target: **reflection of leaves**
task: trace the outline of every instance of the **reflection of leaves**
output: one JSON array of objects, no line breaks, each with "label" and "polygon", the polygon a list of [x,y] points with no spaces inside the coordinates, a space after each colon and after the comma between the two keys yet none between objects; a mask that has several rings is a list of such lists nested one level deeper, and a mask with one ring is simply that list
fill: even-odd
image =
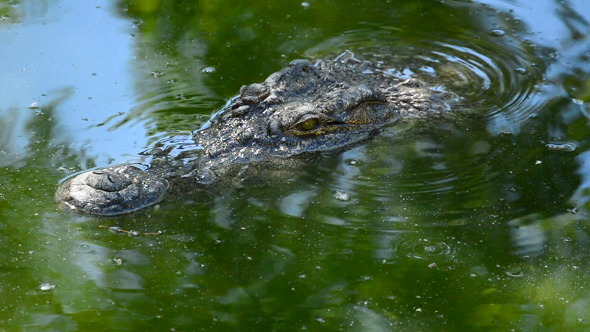
[{"label": "reflection of leaves", "polygon": [[567,90],[573,97],[582,101],[586,103],[590,103],[590,79],[582,80],[578,77],[574,77],[570,76],[564,80],[564,85]]},{"label": "reflection of leaves", "polygon": [[[314,2],[311,9],[305,9],[300,2],[269,2],[259,1],[239,2],[227,0],[203,1],[149,0],[124,0],[119,5],[123,12],[137,21],[141,33],[138,37],[139,45],[148,48],[143,53],[152,55],[145,59],[152,64],[150,71],[163,71],[158,58],[168,58],[172,64],[183,58],[181,68],[189,73],[198,72],[206,66],[215,66],[218,85],[214,87],[220,96],[229,97],[237,91],[240,85],[257,81],[286,64],[289,60],[302,55],[305,50],[316,46],[330,36],[337,36],[347,31],[370,28],[382,29],[384,25],[380,22],[391,22],[393,15],[396,23],[395,34],[408,35],[416,34],[416,30],[401,28],[408,26],[419,16],[422,25],[436,25],[443,20],[455,20],[444,25],[458,29],[466,29],[470,20],[464,17],[465,12],[455,10],[449,18],[447,8],[436,3],[400,1],[394,5],[383,1],[374,1],[369,5],[361,2],[345,1]],[[338,55],[343,49],[332,50],[324,51]],[[355,43],[351,47],[363,45]]]},{"label": "reflection of leaves", "polygon": [[[38,304],[29,290],[38,288],[38,284],[47,280],[39,280],[39,272],[45,264],[39,264],[35,254],[46,249],[45,245],[52,241],[35,241],[45,237],[39,229],[42,224],[39,219],[48,211],[54,211],[55,207],[52,199],[55,188],[55,162],[58,157],[61,163],[65,157],[60,147],[54,144],[55,132],[54,110],[73,93],[71,89],[66,89],[57,92],[57,97],[47,103],[32,105],[27,110],[9,109],[0,120],[0,219],[1,223],[0,240],[4,247],[0,254],[0,273],[2,277],[2,290],[4,299],[8,299],[9,303],[0,303],[4,309],[0,317],[0,321],[12,320],[14,310],[18,311],[20,305],[28,308],[23,311],[31,315],[46,315],[47,307]],[[17,290],[24,295],[12,296],[11,290]],[[27,300],[36,304],[34,309],[27,305]],[[12,266],[8,270],[2,264]]]},{"label": "reflection of leaves", "polygon": [[127,8],[129,12],[140,15],[150,15],[156,13],[160,8],[161,3],[162,5],[162,0],[127,0],[126,2]]},{"label": "reflection of leaves", "polygon": [[488,331],[508,331],[518,326],[518,322],[522,314],[522,311],[518,305],[514,304],[483,304],[477,306],[471,318],[472,326],[480,329],[484,328]]},{"label": "reflection of leaves", "polygon": [[[56,92],[57,96],[52,100],[42,105],[36,103],[25,110],[11,109],[4,113],[0,120],[0,166],[4,165],[15,166],[24,163],[31,163],[31,166],[45,166],[40,161],[57,155],[58,147],[53,144],[55,136],[56,126],[54,116],[56,108],[72,95],[73,91],[70,87]],[[58,157],[63,159],[63,155]]]},{"label": "reflection of leaves", "polygon": [[587,322],[590,320],[590,302],[587,298],[589,287],[587,280],[587,272],[566,267],[552,265],[538,270],[531,268],[526,271],[525,277],[512,284],[508,304],[506,295],[502,302],[481,304],[477,305],[473,314],[469,319],[471,326],[488,331],[505,331],[509,330],[528,331],[546,330],[551,331],[586,331],[590,326]]},{"label": "reflection of leaves", "polygon": [[15,157],[12,153],[15,148],[12,146],[17,142],[13,142],[17,135],[15,132],[18,128],[16,124],[17,121],[15,119],[18,114],[18,111],[14,109],[9,109],[0,119],[0,165],[12,164]]},{"label": "reflection of leaves", "polygon": [[6,22],[13,23],[17,23],[20,19],[20,13],[17,9],[20,2],[19,0],[0,0],[0,24]]}]

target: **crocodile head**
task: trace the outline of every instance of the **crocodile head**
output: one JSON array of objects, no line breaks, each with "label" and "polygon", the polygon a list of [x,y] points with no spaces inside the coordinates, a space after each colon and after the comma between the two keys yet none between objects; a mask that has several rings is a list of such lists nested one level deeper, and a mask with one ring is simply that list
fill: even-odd
[{"label": "crocodile head", "polygon": [[290,157],[298,154],[341,150],[366,140],[375,134],[382,128],[402,119],[421,117],[429,113],[441,111],[445,106],[440,96],[425,88],[423,83],[414,79],[402,81],[380,70],[369,63],[359,62],[319,61],[315,63],[305,60],[295,60],[286,68],[272,75],[263,82],[242,87],[240,95],[231,101],[207,127],[194,133],[195,140],[215,155],[234,154],[239,150],[249,151],[248,156],[258,160],[256,152],[269,157]]},{"label": "crocodile head", "polygon": [[446,109],[446,104],[441,97],[416,80],[401,80],[386,73],[373,64],[351,58],[344,60],[321,60],[314,63],[306,60],[295,60],[287,67],[267,78],[264,82],[243,86],[238,97],[234,98],[204,126],[192,133],[190,145],[180,145],[171,140],[157,144],[150,152],[143,167],[125,164],[82,173],[65,181],[56,194],[56,200],[63,209],[98,215],[114,215],[135,211],[157,203],[165,197],[169,187],[183,182],[189,186],[214,185],[225,178],[244,173],[239,171],[253,164],[279,164],[296,156],[333,151],[344,150],[369,139],[383,128],[403,119],[422,117]]}]

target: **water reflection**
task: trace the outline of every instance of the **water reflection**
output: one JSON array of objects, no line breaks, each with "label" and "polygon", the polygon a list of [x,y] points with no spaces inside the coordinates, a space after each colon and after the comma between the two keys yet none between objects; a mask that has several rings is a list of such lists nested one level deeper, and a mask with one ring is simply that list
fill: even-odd
[{"label": "water reflection", "polygon": [[578,158],[579,167],[578,172],[582,179],[582,182],[575,193],[572,198],[572,202],[575,206],[579,207],[583,207],[590,211],[590,151],[586,151],[579,155]]},{"label": "water reflection", "polygon": [[53,144],[67,143],[70,148],[77,151],[86,151],[86,158],[91,158],[104,165],[113,159],[124,161],[122,156],[134,153],[145,144],[145,129],[140,126],[126,126],[124,131],[104,131],[105,119],[120,116],[120,112],[127,112],[134,103],[129,87],[130,81],[127,65],[131,55],[132,28],[127,20],[112,15],[114,7],[108,4],[59,1],[24,1],[12,3],[13,10],[19,19],[11,25],[0,25],[0,52],[5,60],[0,63],[0,88],[3,104],[0,110],[0,115],[11,109],[17,110],[22,121],[29,121],[33,112],[28,112],[26,108],[34,103],[44,106],[62,95],[62,91],[69,91],[68,97],[63,99],[52,116],[58,129],[51,138]]},{"label": "water reflection", "polygon": [[[122,18],[113,10],[87,9],[115,20],[105,26],[122,30],[120,57],[84,53],[79,58],[123,60],[118,65],[99,70],[49,42],[43,47],[60,56],[59,71],[76,62],[82,68],[55,78],[38,75],[31,93],[9,87],[25,77],[15,55],[1,91],[21,91],[10,95],[2,109],[5,116],[0,136],[3,146],[0,192],[0,273],[3,296],[0,328],[71,331],[92,329],[149,330],[373,330],[377,331],[505,329],[587,330],[588,307],[589,186],[588,93],[583,88],[589,78],[587,3],[487,1],[488,7],[465,1],[422,4],[407,2],[360,4],[312,3],[307,7],[260,3],[212,3],[202,9],[200,3],[141,1],[119,6],[132,8]],[[80,218],[56,213],[51,199],[58,178],[57,166],[78,167],[88,158],[106,163],[140,151],[146,141],[180,129],[192,130],[244,84],[258,81],[295,57],[322,57],[339,53],[349,48],[367,60],[379,61],[393,76],[421,78],[462,98],[458,107],[447,118],[406,128],[393,128],[371,142],[341,154],[328,155],[267,186],[228,189],[214,198],[184,197],[161,208],[118,219]],[[31,22],[11,28],[29,36],[43,27]],[[63,98],[38,98],[48,91],[74,91]],[[60,14],[47,8],[68,26],[75,17],[105,17]],[[6,39],[16,51],[24,48],[15,36]],[[38,67],[53,68],[42,55]],[[86,29],[82,39],[98,40]],[[56,145],[65,141],[73,141],[62,151]],[[39,52],[30,51],[26,59],[37,59]],[[106,36],[118,36],[110,30],[100,30]],[[214,74],[200,70],[213,65]],[[299,21],[284,19],[287,12]],[[36,100],[35,110],[25,108]]]}]

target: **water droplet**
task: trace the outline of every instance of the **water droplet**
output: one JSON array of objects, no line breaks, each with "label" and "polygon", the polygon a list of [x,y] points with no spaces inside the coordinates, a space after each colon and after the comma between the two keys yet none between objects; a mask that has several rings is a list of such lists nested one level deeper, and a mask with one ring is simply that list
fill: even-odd
[{"label": "water droplet", "polygon": [[40,290],[45,291],[53,290],[56,286],[56,285],[49,283],[41,283],[39,287]]},{"label": "water droplet", "polygon": [[301,5],[304,9],[308,9],[311,5],[309,2],[305,1],[301,3]]},{"label": "water droplet", "polygon": [[572,152],[576,150],[576,148],[575,144],[569,143],[549,143],[545,145],[547,149],[551,151],[555,151]]},{"label": "water droplet", "polygon": [[216,72],[216,68],[214,67],[206,67],[201,70],[203,74],[204,73],[208,73],[206,74],[214,73]]},{"label": "water droplet", "polygon": [[527,73],[527,69],[522,67],[520,67],[516,69],[516,72],[519,74],[525,74]]},{"label": "water droplet", "polygon": [[503,37],[506,33],[507,32],[501,29],[495,29],[491,31],[491,35],[495,37]]}]

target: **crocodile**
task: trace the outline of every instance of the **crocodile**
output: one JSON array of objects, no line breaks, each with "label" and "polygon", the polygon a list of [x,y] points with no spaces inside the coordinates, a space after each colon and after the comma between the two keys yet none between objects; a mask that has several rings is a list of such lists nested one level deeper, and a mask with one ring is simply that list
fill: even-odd
[{"label": "crocodile", "polygon": [[305,160],[329,152],[340,152],[367,141],[385,128],[404,120],[421,118],[434,114],[441,114],[450,108],[448,94],[428,87],[426,83],[414,78],[407,79],[398,77],[383,69],[381,64],[360,60],[346,53],[331,60],[294,60],[286,67],[270,76],[263,82],[242,86],[239,95],[233,98],[202,127],[186,135],[174,135],[162,140],[141,154],[141,161],[88,170],[69,177],[62,181],[55,195],[55,200],[62,210],[94,215],[110,216],[134,212],[154,205],[171,196],[184,195],[191,191],[219,186],[234,179],[246,177],[252,173],[285,167],[293,160]]}]

